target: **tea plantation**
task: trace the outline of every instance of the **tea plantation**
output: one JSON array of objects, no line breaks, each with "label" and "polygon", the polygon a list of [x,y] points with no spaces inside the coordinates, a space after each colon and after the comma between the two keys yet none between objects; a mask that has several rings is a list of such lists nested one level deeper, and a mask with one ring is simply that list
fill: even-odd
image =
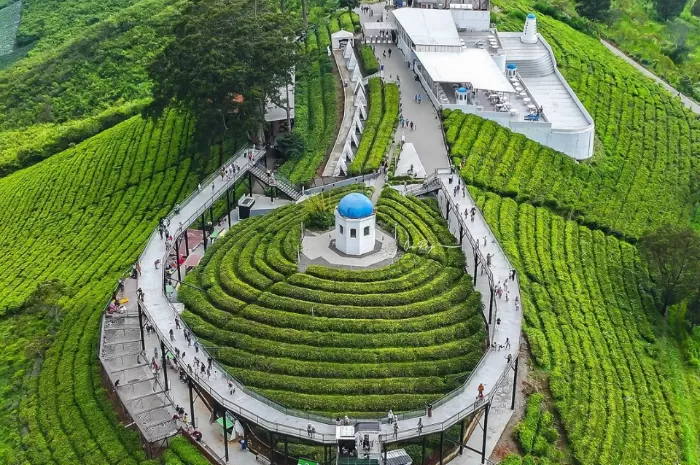
[{"label": "tea plantation", "polygon": [[[378,220],[387,225],[400,224],[398,233],[401,244],[425,243],[434,246],[429,252],[406,253],[393,264],[381,268],[355,271],[311,265],[304,273],[297,271],[296,259],[300,241],[300,227],[309,212],[304,203],[280,208],[269,214],[239,223],[206,255],[197,272],[189,274],[187,280],[196,287],[182,287],[179,296],[188,309],[183,318],[198,336],[217,348],[214,352],[230,373],[247,386],[285,406],[335,415],[380,416],[390,407],[396,411],[419,409],[461,385],[479,360],[486,340],[480,294],[473,289],[470,278],[463,270],[464,258],[459,248],[442,248],[457,244],[433,206],[385,188],[378,203]],[[348,189],[330,191],[327,202],[334,206]]]}]

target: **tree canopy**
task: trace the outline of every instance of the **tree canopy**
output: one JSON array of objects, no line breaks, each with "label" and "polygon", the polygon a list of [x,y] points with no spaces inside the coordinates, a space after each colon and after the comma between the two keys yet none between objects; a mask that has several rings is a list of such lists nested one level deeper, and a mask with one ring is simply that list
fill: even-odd
[{"label": "tree canopy", "polygon": [[269,0],[193,0],[184,11],[181,21],[174,26],[174,38],[155,59],[149,68],[149,73],[154,82],[153,103],[146,112],[150,116],[160,116],[167,107],[174,105],[191,112],[197,118],[196,135],[201,147],[207,147],[227,136],[234,135],[256,139],[263,124],[266,104],[271,101],[284,107],[285,102],[280,101],[279,88],[292,81],[292,73],[298,59],[298,46],[295,42],[301,29],[298,21],[280,11],[278,4]]},{"label": "tree canopy", "polygon": [[646,259],[652,279],[657,285],[661,294],[661,311],[665,314],[667,307],[679,302],[689,296],[700,287],[700,235],[690,228],[673,225],[664,225],[656,230],[646,234],[640,240],[638,245],[642,256]]},{"label": "tree canopy", "polygon": [[580,15],[592,20],[602,20],[606,18],[609,12],[611,4],[611,0],[576,0],[576,10]]},{"label": "tree canopy", "polygon": [[683,10],[686,4],[686,0],[653,0],[656,10],[658,15],[661,20],[668,20],[678,16]]}]

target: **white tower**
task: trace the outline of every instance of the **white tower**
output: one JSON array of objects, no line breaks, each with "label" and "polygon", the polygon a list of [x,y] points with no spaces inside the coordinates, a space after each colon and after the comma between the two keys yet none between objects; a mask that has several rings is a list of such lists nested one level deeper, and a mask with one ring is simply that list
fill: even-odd
[{"label": "white tower", "polygon": [[365,195],[358,193],[351,193],[342,198],[335,211],[335,243],[338,250],[349,255],[362,255],[373,251],[375,246],[375,223],[376,217],[372,203]]},{"label": "white tower", "polygon": [[527,15],[522,35],[521,36],[521,43],[533,44],[537,43],[537,29],[536,18],[535,14],[531,13]]}]

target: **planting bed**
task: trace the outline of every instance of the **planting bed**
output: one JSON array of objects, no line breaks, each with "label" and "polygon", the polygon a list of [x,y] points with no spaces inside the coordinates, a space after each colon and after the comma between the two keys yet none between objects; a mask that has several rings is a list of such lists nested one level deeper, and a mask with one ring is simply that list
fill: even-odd
[{"label": "planting bed", "polygon": [[[391,408],[395,411],[420,409],[461,385],[482,356],[485,339],[480,294],[473,289],[469,276],[463,270],[464,259],[458,248],[444,249],[438,245],[455,244],[437,211],[420,200],[405,197],[385,188],[379,202],[379,218],[385,225],[399,224],[403,245],[426,241],[435,248],[413,248],[392,265],[372,270],[346,270],[311,265],[304,273],[297,272],[296,258],[300,240],[300,226],[308,214],[305,204],[287,206],[240,223],[208,252],[198,270],[186,278],[205,293],[188,286],[180,289],[180,298],[187,306],[183,318],[206,344],[220,348],[213,353],[240,382],[286,406],[334,415],[379,416]],[[329,192],[328,204],[334,205],[355,186]]]}]

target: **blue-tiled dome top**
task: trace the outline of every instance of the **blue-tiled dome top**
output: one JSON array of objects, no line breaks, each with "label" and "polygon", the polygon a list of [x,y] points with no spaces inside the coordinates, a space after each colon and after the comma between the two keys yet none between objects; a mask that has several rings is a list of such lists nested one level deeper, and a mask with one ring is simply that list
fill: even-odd
[{"label": "blue-tiled dome top", "polygon": [[464,87],[460,87],[456,90],[460,93],[466,93],[467,91],[468,90]]},{"label": "blue-tiled dome top", "polygon": [[517,65],[516,65],[512,63],[511,63],[507,65],[507,68],[510,69],[517,69]]},{"label": "blue-tiled dome top", "polygon": [[527,16],[528,19],[535,19],[536,17],[534,13],[529,13]]},{"label": "blue-tiled dome top", "polygon": [[341,199],[337,207],[340,215],[346,218],[355,219],[367,217],[373,214],[374,209],[372,203],[365,195],[358,193],[350,193]]}]

